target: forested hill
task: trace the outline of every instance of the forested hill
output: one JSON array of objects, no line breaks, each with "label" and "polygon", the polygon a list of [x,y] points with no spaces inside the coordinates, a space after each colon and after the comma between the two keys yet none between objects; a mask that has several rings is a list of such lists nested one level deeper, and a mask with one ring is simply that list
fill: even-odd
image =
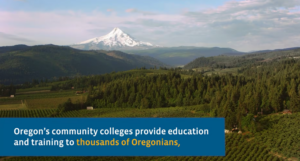
[{"label": "forested hill", "polygon": [[226,55],[222,55],[211,57],[200,57],[189,63],[184,66],[184,69],[191,69],[205,67],[226,68],[242,67],[246,65],[250,65],[254,63],[267,62],[281,59],[290,58],[300,58],[300,48],[293,48],[289,49],[286,49],[270,51],[262,51],[244,55],[238,55],[232,56]]},{"label": "forested hill", "polygon": [[145,67],[147,68],[156,66],[158,67],[166,65],[153,58],[142,56],[137,56],[115,51],[83,51],[67,47],[51,45],[47,45],[33,46],[31,47],[23,45],[16,45],[18,46],[6,47],[0,47],[0,84],[17,83],[22,83],[25,81],[30,81],[33,79],[51,79],[55,77],[83,75],[102,74],[117,71],[123,71],[138,68]]},{"label": "forested hill", "polygon": [[92,105],[95,108],[121,108],[132,107],[145,109],[152,108],[203,105],[201,111],[208,113],[210,117],[226,117],[226,122],[225,126],[229,129],[235,125],[242,127],[244,115],[250,114],[257,115],[261,110],[265,114],[277,113],[287,109],[296,112],[300,112],[300,59],[288,59],[287,60],[264,62],[258,67],[254,64],[248,68],[244,68],[237,73],[233,74],[214,75],[208,76],[195,71],[188,71],[192,73],[187,77],[181,72],[187,72],[179,69],[174,69],[164,70],[169,73],[164,73],[158,69],[159,74],[148,74],[157,70],[142,70],[130,71],[90,77],[82,77],[58,84],[52,87],[52,90],[69,89],[72,87],[76,87],[84,89],[88,89],[89,93],[86,104],[88,106]]},{"label": "forested hill", "polygon": [[17,45],[13,46],[6,46],[0,47],[0,54],[3,53],[13,51],[23,50],[29,48],[29,46],[25,45]]}]

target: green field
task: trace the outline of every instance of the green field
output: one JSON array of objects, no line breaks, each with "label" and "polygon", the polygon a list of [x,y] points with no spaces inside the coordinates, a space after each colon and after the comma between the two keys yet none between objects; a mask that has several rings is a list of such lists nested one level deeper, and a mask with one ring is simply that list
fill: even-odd
[{"label": "green field", "polygon": [[83,96],[71,96],[69,97],[65,97],[49,98],[31,99],[26,100],[27,105],[29,109],[38,109],[53,108],[57,108],[59,104],[61,104],[67,101],[69,98],[74,101],[74,102],[78,100],[80,101],[85,98],[82,98],[82,97]]},{"label": "green field", "polygon": [[24,104],[8,104],[4,105],[0,105],[0,110],[10,110],[23,109],[27,109],[26,105]]},{"label": "green field", "polygon": [[13,98],[1,98],[0,101],[0,105],[5,105],[18,104],[22,104],[22,100]]},{"label": "green field", "polygon": [[32,92],[37,92],[41,91],[50,90],[51,88],[51,86],[47,87],[37,87],[31,88],[19,89],[18,88],[17,93]]}]

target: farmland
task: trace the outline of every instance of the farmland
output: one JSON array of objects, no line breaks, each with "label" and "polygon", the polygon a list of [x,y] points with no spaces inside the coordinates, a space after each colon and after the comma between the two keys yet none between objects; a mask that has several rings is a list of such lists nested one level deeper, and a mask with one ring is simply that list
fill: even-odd
[{"label": "farmland", "polygon": [[[178,160],[182,161],[189,160],[217,161],[230,160],[242,160],[249,161],[262,160],[271,161],[289,160],[297,160],[299,157],[299,149],[297,150],[299,146],[299,132],[297,132],[299,123],[300,113],[296,113],[291,115],[286,115],[280,114],[264,116],[258,118],[259,122],[264,124],[264,126],[259,133],[253,134],[249,133],[244,135],[235,133],[230,134],[226,134],[226,157],[14,157],[6,159],[7,161],[30,160],[69,160],[125,160],[123,161],[132,160]],[[188,107],[165,108],[149,109],[119,108],[107,108],[92,110],[76,110],[63,113],[57,117],[205,117],[209,116],[205,112],[201,111],[204,107],[202,106],[190,106]],[[50,117],[51,114],[55,112],[55,109],[42,109],[38,110],[14,110],[0,111],[0,117]],[[290,139],[284,141],[283,137],[288,135]],[[280,153],[280,149],[284,149],[284,153]],[[274,139],[276,138],[281,138],[283,139]]]},{"label": "farmland", "polygon": [[193,160],[202,161],[217,161],[234,160],[238,161],[241,160],[256,161],[257,159],[269,161],[278,161],[283,160],[269,153],[269,150],[262,147],[252,142],[248,142],[244,136],[236,134],[228,134],[230,135],[226,135],[226,157],[75,157],[46,157],[48,158],[42,157],[32,157],[12,158],[7,160],[12,161],[17,161],[21,159],[26,160],[24,161],[35,160],[41,160],[41,161],[49,159],[58,160],[66,160],[71,159],[80,160],[95,160],[99,161],[104,160],[121,160],[125,161],[134,160],[144,160],[173,161],[195,161]]},{"label": "farmland", "polygon": [[45,91],[45,88],[34,88],[34,91],[33,89],[25,90],[20,90],[23,92],[18,94],[13,98],[0,98],[0,109],[4,110],[19,109],[46,109],[57,108],[59,104],[66,102],[69,98],[75,102],[76,101],[82,101],[85,99],[86,95],[77,95],[76,96],[75,91],[70,90],[58,91],[51,91],[49,90]]},{"label": "farmland", "polygon": [[46,117],[50,116],[54,111],[55,113],[55,109],[46,109],[44,110],[1,110],[0,113],[0,117]]}]

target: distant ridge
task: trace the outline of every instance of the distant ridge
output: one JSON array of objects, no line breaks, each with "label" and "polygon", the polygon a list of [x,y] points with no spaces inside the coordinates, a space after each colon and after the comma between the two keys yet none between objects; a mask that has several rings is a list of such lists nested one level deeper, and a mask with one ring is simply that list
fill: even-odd
[{"label": "distant ridge", "polygon": [[262,50],[247,52],[248,53],[260,53],[267,52],[276,51],[280,51],[291,50],[300,49],[300,47],[292,47],[290,48],[277,49],[271,50]]},{"label": "distant ridge", "polygon": [[144,50],[121,50],[126,52],[126,53],[139,55],[148,56],[152,57],[159,60],[164,63],[173,66],[181,66],[185,65],[189,63],[197,58],[204,56],[204,57],[208,57],[222,55],[239,55],[243,54],[243,53],[230,48],[210,47],[200,47],[184,46],[181,46],[177,47],[171,47],[167,48],[165,47],[148,49]]}]

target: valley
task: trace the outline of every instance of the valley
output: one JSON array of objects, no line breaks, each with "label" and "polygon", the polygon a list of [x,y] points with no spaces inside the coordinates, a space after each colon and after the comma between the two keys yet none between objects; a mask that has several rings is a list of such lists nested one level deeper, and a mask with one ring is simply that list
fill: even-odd
[{"label": "valley", "polygon": [[[156,118],[177,117],[226,117],[225,129],[231,129],[234,124],[243,132],[242,134],[232,133],[226,135],[226,157],[92,157],[81,157],[85,160],[141,160],[261,160],[299,160],[299,133],[296,129],[299,121],[300,102],[299,95],[299,60],[289,56],[297,57],[299,50],[291,50],[283,52],[269,52],[258,55],[234,56],[229,56],[225,59],[220,59],[220,56],[197,59],[183,68],[139,69],[134,69],[121,72],[113,72],[109,74],[86,76],[80,76],[66,80],[38,83],[33,86],[29,82],[28,87],[16,86],[16,94],[14,98],[0,98],[0,117],[125,117],[152,117]],[[42,160],[38,157],[13,157],[6,160]],[[55,160],[73,160],[75,157],[59,157]],[[289,109],[293,114],[281,114],[285,109]],[[86,110],[86,106],[93,106],[95,110]],[[45,157],[49,160],[54,159],[53,157]],[[271,61],[260,61],[265,58]],[[80,90],[81,94],[75,94]],[[263,115],[259,113],[263,110]]]}]

